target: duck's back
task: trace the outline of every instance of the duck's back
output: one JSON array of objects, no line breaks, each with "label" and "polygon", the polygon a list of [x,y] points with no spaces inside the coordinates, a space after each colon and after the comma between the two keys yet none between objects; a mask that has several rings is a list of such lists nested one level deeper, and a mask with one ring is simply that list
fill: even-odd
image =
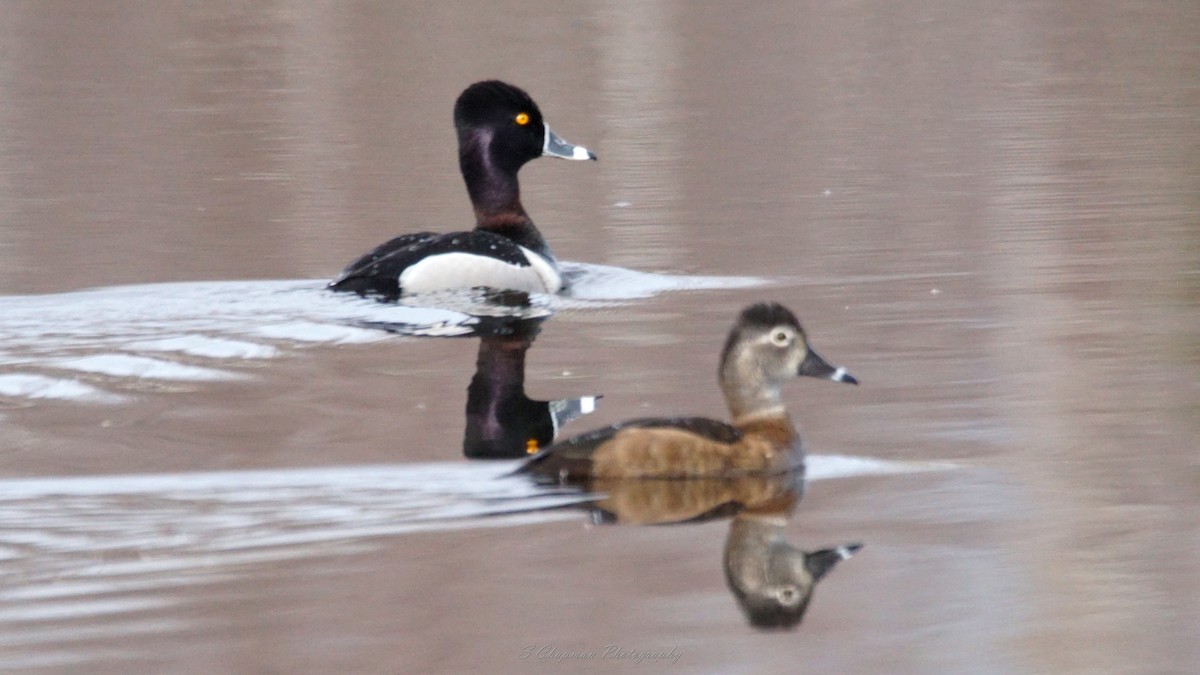
[{"label": "duck's back", "polygon": [[729,457],[735,445],[745,438],[737,427],[713,419],[696,417],[635,419],[573,437],[549,447],[518,469],[518,473],[529,473],[556,479],[592,477],[678,477],[716,474],[729,467]]},{"label": "duck's back", "polygon": [[384,243],[352,263],[329,285],[329,289],[395,299],[401,296],[442,290],[481,287],[537,293],[556,293],[561,289],[562,281],[553,261],[501,235],[481,230],[441,234],[426,232],[402,235]]}]

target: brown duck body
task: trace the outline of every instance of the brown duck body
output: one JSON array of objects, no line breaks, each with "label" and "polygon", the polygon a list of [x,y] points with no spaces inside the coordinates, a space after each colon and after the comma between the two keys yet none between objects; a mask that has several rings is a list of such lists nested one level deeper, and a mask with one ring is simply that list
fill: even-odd
[{"label": "brown duck body", "polygon": [[731,424],[705,418],[656,418],[633,420],[571,438],[549,447],[518,469],[518,473],[527,473],[559,481],[577,481],[587,478],[691,478],[784,473],[804,463],[800,438],[780,399],[780,384],[801,375],[852,383],[858,382],[842,368],[831,366],[807,346],[803,331],[792,313],[780,305],[753,305],[742,312],[723,349],[718,379],[735,422]]},{"label": "brown duck body", "polygon": [[802,464],[803,456],[799,437],[789,417],[785,414],[755,420],[736,426],[705,418],[675,418],[635,420],[570,439],[552,447],[522,467],[522,471],[564,480],[586,478],[689,478],[761,473],[771,474],[789,471]]}]

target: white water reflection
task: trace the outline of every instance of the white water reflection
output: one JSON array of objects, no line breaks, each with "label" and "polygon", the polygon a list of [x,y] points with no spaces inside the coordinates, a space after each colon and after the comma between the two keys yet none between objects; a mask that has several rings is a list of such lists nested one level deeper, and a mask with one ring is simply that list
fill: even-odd
[{"label": "white water reflection", "polygon": [[108,393],[83,383],[35,374],[23,373],[12,373],[8,374],[0,374],[0,396],[29,398],[34,399],[81,400],[85,401],[113,403],[124,401],[125,397]]},{"label": "white water reflection", "polygon": [[[71,400],[112,403],[124,400],[119,390],[133,379],[195,382],[246,379],[239,361],[276,358],[301,345],[363,343],[386,339],[389,335],[370,326],[406,325],[410,335],[447,336],[470,334],[480,306],[438,302],[439,309],[416,305],[430,304],[427,298],[399,305],[324,291],[324,280],[283,280],[177,283],[112,287],[49,295],[0,297],[0,385],[0,397]],[[676,276],[645,273],[608,266],[567,263],[562,266],[572,285],[570,297],[537,297],[530,309],[515,310],[543,315],[559,310],[578,310],[612,305],[671,291],[750,287],[767,283],[750,277]]]},{"label": "white water reflection", "polygon": [[[384,543],[384,538],[415,532],[515,526],[568,519],[586,526],[587,515],[571,508],[589,498],[572,490],[539,488],[524,477],[506,476],[518,462],[444,463],[178,474],[36,478],[0,480],[0,648],[5,648],[0,667],[60,667],[98,658],[104,650],[88,640],[127,639],[195,630],[193,622],[164,615],[164,609],[196,602],[195,587],[225,582],[250,574],[257,564],[367,551]],[[847,456],[811,456],[807,467],[810,479],[907,473],[955,468],[949,463],[899,462]]]},{"label": "white water reflection", "polygon": [[551,512],[505,520],[505,516],[579,502],[578,494],[541,491],[521,479],[497,480],[514,466],[510,463],[436,464],[150,475],[35,478],[0,481],[0,577],[21,581],[0,591],[0,602],[29,593],[22,584],[75,579],[170,573],[302,556],[316,550],[329,552],[330,544],[429,529],[442,530],[547,520],[563,516]]},{"label": "white water reflection", "polygon": [[[581,517],[559,509],[588,500],[573,489],[551,490],[536,486],[524,476],[508,476],[518,462],[480,463],[444,463],[143,475],[28,478],[0,480],[0,577],[8,582],[0,593],[0,603],[60,597],[76,587],[81,595],[121,589],[133,575],[142,589],[152,574],[165,574],[163,584],[186,571],[321,554],[364,545],[366,539],[418,531],[507,526]],[[947,470],[955,467],[951,463],[903,462],[835,455],[809,456],[807,471],[808,480]],[[87,579],[125,579],[112,587]],[[53,580],[56,591],[36,590],[36,585]]]}]

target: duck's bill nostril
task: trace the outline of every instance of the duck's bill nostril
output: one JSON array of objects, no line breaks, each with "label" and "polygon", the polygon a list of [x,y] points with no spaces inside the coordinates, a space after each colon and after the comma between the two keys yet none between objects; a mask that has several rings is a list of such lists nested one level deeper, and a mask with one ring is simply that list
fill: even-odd
[{"label": "duck's bill nostril", "polygon": [[546,125],[543,149],[543,156],[548,156],[574,160],[597,160],[597,156],[585,147],[571,144],[553,132]]},{"label": "duck's bill nostril", "polygon": [[859,381],[842,366],[833,366],[813,350],[809,349],[806,357],[799,367],[797,375],[815,377],[821,379],[825,379],[857,385]]}]

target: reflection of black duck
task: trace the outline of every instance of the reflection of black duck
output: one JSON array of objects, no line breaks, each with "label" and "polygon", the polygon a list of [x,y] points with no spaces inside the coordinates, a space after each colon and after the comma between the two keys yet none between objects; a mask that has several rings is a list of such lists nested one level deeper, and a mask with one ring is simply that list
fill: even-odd
[{"label": "reflection of black duck", "polygon": [[778,304],[757,304],[743,310],[732,330],[720,358],[719,380],[732,416],[733,425],[705,418],[661,418],[632,420],[556,443],[517,470],[558,481],[587,477],[633,477],[670,478],[726,476],[758,472],[786,472],[803,462],[799,438],[780,398],[782,383],[802,375],[856,384],[857,380],[840,367],[833,367],[810,348],[799,322],[789,310]]},{"label": "reflection of black duck", "polygon": [[476,216],[476,229],[468,232],[406,234],[387,241],[354,262],[329,284],[329,289],[395,299],[408,294],[479,287],[557,294],[563,284],[555,257],[521,204],[517,174],[522,165],[541,155],[578,160],[597,159],[588,149],[571,145],[549,130],[535,102],[521,89],[496,80],[472,84],[458,97],[453,114],[458,137],[460,167]]},{"label": "reflection of black duck", "polygon": [[454,293],[449,299],[464,305],[463,309],[471,312],[451,331],[444,331],[440,324],[385,322],[361,322],[357,325],[404,335],[425,337],[436,335],[457,338],[478,337],[480,341],[475,372],[468,388],[463,449],[465,457],[477,459],[510,459],[526,457],[552,442],[561,427],[576,417],[593,411],[600,395],[545,401],[530,399],[525,393],[525,356],[548,316],[528,314],[539,311],[531,306],[529,294],[521,292],[485,290],[481,293],[471,292]]},{"label": "reflection of black duck", "polygon": [[475,374],[468,388],[463,454],[469,458],[490,459],[508,459],[524,457],[551,443],[562,425],[579,416],[593,411],[599,396],[543,401],[530,399],[524,392],[525,356],[538,332],[542,319],[529,319],[505,322],[501,331],[493,318],[491,335],[481,335]]},{"label": "reflection of black duck", "polygon": [[798,626],[807,610],[816,584],[839,562],[848,558],[861,549],[863,544],[856,543],[808,552],[794,546],[785,540],[782,533],[791,515],[791,508],[781,512],[772,506],[746,509],[732,520],[725,546],[723,562],[727,584],[752,625],[764,629],[784,629]]}]

